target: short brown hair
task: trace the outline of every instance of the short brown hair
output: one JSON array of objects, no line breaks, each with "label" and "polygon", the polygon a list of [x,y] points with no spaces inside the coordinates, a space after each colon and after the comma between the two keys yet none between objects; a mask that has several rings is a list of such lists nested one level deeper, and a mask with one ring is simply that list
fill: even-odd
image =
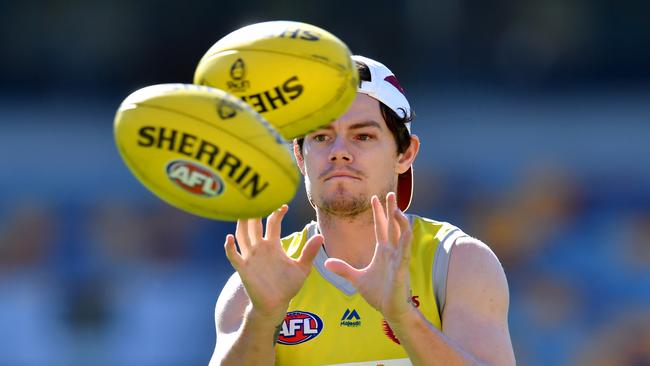
[{"label": "short brown hair", "polygon": [[[404,152],[410,145],[411,141],[409,132],[405,124],[412,121],[415,115],[412,110],[408,116],[400,117],[391,109],[379,101],[381,113],[385,121],[388,128],[393,135],[397,146],[397,153],[399,154]],[[371,81],[370,69],[364,63],[354,60],[359,74],[360,81]],[[303,149],[304,137],[296,138],[296,142],[299,146],[301,154]]]}]

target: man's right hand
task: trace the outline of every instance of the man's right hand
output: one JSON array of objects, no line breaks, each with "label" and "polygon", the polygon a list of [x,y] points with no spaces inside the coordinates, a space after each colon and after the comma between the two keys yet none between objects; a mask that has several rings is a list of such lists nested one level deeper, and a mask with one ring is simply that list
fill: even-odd
[{"label": "man's right hand", "polygon": [[[254,219],[238,220],[235,236],[228,234],[224,245],[226,254],[230,262],[238,273],[250,299],[252,307],[250,311],[271,321],[275,324],[280,324],[284,318],[291,299],[298,293],[311,270],[311,264],[323,242],[323,237],[317,234],[308,240],[300,256],[297,260],[287,256],[281,245],[281,223],[288,209],[287,204],[271,213],[267,219],[266,232],[263,237],[263,225],[261,219]],[[235,243],[235,238],[239,249],[238,253]]]}]

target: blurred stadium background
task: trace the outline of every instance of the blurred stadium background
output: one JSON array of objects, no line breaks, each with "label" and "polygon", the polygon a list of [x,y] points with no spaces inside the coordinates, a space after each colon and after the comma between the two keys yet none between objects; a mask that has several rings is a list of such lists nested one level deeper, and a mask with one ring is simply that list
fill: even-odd
[{"label": "blurred stadium background", "polygon": [[[517,359],[520,365],[650,365],[650,36],[650,3],[641,1],[612,2],[603,0],[439,1],[195,1],[81,1],[1,1],[0,6],[0,282],[0,365],[206,365],[215,342],[213,319],[214,300],[231,270],[222,251],[223,238],[234,225],[192,217],[165,205],[140,186],[120,160],[112,139],[112,120],[118,104],[131,91],[150,84],[191,81],[195,65],[208,47],[226,33],[249,23],[278,19],[303,20],[329,30],[345,41],[353,51],[384,61],[400,78],[418,115],[413,127],[424,143],[416,166],[415,200],[410,212],[454,223],[487,242],[501,258],[511,286],[510,326]],[[285,232],[297,229],[312,215],[301,191],[292,204]]]}]

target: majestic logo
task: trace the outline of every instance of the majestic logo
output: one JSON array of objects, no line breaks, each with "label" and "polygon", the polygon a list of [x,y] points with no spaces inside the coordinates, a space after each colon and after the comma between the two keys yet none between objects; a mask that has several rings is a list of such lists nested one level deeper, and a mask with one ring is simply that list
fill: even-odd
[{"label": "majestic logo", "polygon": [[346,310],[343,315],[340,322],[340,326],[355,327],[359,327],[361,324],[361,319],[357,311],[354,308],[351,312],[350,309],[346,309]]},{"label": "majestic logo", "polygon": [[244,62],[242,58],[238,58],[231,66],[230,71],[230,76],[232,80],[228,81],[227,84],[228,89],[232,92],[240,92],[244,91],[250,87],[250,81],[245,79],[246,73],[246,67]]},{"label": "majestic logo", "polygon": [[167,165],[166,170],[167,175],[172,182],[187,192],[204,197],[214,197],[219,195],[223,192],[224,184],[217,174],[213,173],[210,169],[199,164],[193,162],[182,160],[174,160]]},{"label": "majestic logo", "polygon": [[279,333],[277,342],[284,345],[296,345],[311,340],[320,334],[323,329],[323,321],[315,314],[303,311],[293,311],[287,313],[283,322]]}]

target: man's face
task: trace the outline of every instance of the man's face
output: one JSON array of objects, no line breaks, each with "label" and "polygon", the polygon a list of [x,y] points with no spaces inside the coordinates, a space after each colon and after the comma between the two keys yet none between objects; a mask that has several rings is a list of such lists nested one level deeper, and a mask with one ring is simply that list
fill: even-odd
[{"label": "man's face", "polygon": [[383,199],[389,191],[395,191],[397,183],[397,174],[406,170],[410,164],[400,163],[396,143],[382,116],[378,101],[364,94],[358,94],[348,112],[328,126],[307,135],[304,140],[302,158],[298,157],[298,164],[305,178],[307,194],[312,204],[329,214],[342,217],[353,217],[370,209],[370,197],[376,194]]}]

